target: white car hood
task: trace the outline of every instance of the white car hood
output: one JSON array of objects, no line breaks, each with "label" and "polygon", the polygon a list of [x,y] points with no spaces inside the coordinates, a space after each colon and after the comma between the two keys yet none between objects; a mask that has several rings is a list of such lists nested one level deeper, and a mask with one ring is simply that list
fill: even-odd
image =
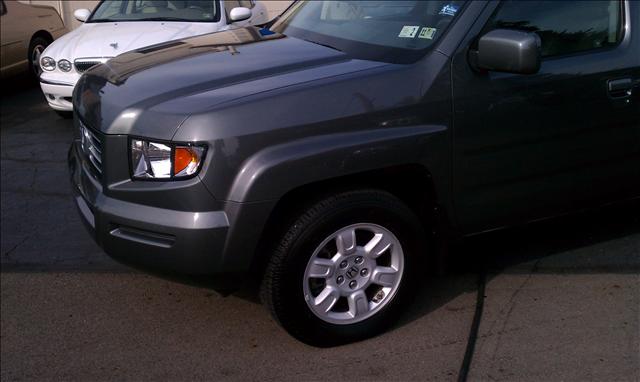
[{"label": "white car hood", "polygon": [[149,21],[141,21],[139,22],[95,23],[87,23],[60,38],[50,45],[43,54],[57,60],[64,59],[73,60],[79,58],[113,57],[125,52],[167,41],[198,35],[214,32],[227,28],[220,23],[165,22]]}]

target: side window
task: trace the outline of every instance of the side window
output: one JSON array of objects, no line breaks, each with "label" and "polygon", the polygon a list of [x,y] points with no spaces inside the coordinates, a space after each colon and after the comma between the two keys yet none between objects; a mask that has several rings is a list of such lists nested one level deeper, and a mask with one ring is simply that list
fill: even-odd
[{"label": "side window", "polygon": [[615,46],[622,40],[622,2],[617,0],[607,1],[568,1],[564,0],[548,1],[528,1],[504,0],[485,28],[485,32],[496,28],[515,29],[538,33],[542,42],[542,57],[549,57],[574,53]]},{"label": "side window", "polygon": [[105,7],[100,15],[100,18],[111,18],[113,17],[121,14],[122,3],[120,2],[110,2],[107,7]]}]

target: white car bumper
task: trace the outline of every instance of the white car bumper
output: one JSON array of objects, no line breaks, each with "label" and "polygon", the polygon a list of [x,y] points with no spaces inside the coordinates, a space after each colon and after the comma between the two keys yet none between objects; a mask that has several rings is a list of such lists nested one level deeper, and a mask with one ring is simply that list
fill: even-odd
[{"label": "white car bumper", "polygon": [[72,111],[73,109],[71,96],[76,83],[71,84],[67,84],[60,82],[47,81],[40,78],[40,85],[45,97],[51,108],[61,111]]}]

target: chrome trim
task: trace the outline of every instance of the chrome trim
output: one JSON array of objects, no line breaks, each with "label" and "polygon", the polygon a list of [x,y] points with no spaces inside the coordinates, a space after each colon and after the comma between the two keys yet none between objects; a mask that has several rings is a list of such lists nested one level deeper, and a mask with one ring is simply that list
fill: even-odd
[{"label": "chrome trim", "polygon": [[102,174],[102,141],[99,136],[90,129],[81,121],[79,121],[81,137],[81,144],[82,150],[89,162],[97,173],[96,175],[101,176]]},{"label": "chrome trim", "polygon": [[45,80],[40,77],[40,83],[48,84],[53,85],[66,86],[73,87],[74,85],[72,84],[59,82],[55,81]]}]

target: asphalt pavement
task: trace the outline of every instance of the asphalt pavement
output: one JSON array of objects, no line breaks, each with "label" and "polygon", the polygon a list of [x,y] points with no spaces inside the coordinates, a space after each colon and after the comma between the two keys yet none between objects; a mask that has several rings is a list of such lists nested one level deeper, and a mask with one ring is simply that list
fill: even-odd
[{"label": "asphalt pavement", "polygon": [[[49,110],[38,87],[18,80],[4,84],[0,109],[1,175],[1,241],[0,372],[2,381],[43,380],[93,381],[102,380],[359,380],[457,380],[470,343],[474,344],[467,380],[544,381],[640,381],[640,208],[635,204],[617,206],[473,238],[454,246],[448,273],[424,281],[407,313],[391,331],[369,340],[335,348],[317,349],[295,341],[278,327],[250,290],[224,297],[211,290],[149,276],[113,262],[90,239],[78,217],[71,198],[65,158],[72,135],[72,124]],[[474,317],[480,310],[478,331],[471,331]],[[484,285],[484,295],[477,299],[478,285]]]}]

